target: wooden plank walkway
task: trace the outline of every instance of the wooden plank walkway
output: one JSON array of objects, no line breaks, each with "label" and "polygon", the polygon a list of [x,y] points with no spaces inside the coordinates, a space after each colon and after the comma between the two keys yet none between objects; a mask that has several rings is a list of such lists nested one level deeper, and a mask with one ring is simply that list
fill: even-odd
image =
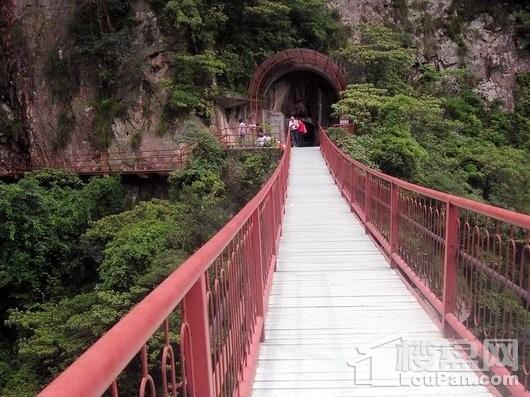
[{"label": "wooden plank walkway", "polygon": [[[293,153],[285,219],[278,257],[278,268],[274,278],[265,330],[265,340],[261,347],[258,366],[253,388],[254,397],[269,396],[326,396],[415,396],[424,395],[477,396],[490,395],[487,388],[480,385],[476,374],[451,343],[443,337],[439,330],[383,256],[350,210],[334,184],[318,148],[294,148]],[[430,351],[436,371],[440,364],[446,365],[441,372],[428,372],[425,365],[408,362],[419,358],[425,360],[426,355],[417,355],[423,346],[433,346]],[[398,364],[403,369],[414,369],[420,372],[398,371]],[[456,382],[469,384],[451,386]]]}]

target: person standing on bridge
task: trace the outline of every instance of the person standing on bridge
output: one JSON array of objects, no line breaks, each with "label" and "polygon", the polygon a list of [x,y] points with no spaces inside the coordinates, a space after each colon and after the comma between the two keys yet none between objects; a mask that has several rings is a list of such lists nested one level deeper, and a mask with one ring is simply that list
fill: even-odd
[{"label": "person standing on bridge", "polygon": [[298,121],[299,125],[298,130],[298,134],[299,146],[303,146],[304,144],[304,137],[307,132],[307,129],[303,121],[301,120]]},{"label": "person standing on bridge", "polygon": [[299,121],[292,116],[291,117],[289,121],[289,126],[288,126],[291,136],[292,145],[296,146],[300,146],[299,131],[298,133],[299,125]]},{"label": "person standing on bridge", "polygon": [[246,136],[248,131],[248,127],[246,123],[245,123],[243,119],[239,119],[239,123],[238,132],[240,144],[242,146],[244,146]]}]

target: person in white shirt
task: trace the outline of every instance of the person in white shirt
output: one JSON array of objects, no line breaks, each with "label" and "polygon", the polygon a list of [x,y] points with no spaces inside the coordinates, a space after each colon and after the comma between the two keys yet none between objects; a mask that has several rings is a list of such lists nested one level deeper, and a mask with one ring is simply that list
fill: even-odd
[{"label": "person in white shirt", "polygon": [[248,128],[246,124],[243,120],[244,119],[239,119],[239,125],[238,132],[239,136],[240,144],[243,145],[245,140],[245,135],[246,137],[247,133]]},{"label": "person in white shirt", "polygon": [[289,123],[288,128],[290,132],[291,136],[292,145],[296,146],[300,146],[299,139],[299,135],[298,131],[299,125],[298,119],[297,121],[292,115],[289,121]]},{"label": "person in white shirt", "polygon": [[264,136],[261,132],[258,137],[256,142],[257,146],[262,147],[266,144],[267,141],[265,136]]}]

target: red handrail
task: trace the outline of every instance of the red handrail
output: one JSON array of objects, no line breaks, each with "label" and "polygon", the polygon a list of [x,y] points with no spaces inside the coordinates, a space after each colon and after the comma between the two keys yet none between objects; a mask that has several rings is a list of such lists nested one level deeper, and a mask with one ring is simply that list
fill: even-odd
[{"label": "red handrail", "polygon": [[[489,362],[492,373],[502,376],[513,374],[518,376],[519,384],[506,386],[514,396],[529,396],[528,390],[530,379],[530,331],[524,327],[530,317],[530,216],[419,186],[387,175],[350,158],[321,130],[321,151],[338,186],[353,210],[390,259],[392,265],[400,268],[429,301],[439,314],[441,327],[448,336],[452,331],[471,345],[484,361]],[[518,341],[518,360],[507,368],[498,356],[484,348],[484,339],[514,339]],[[492,300],[510,299],[512,307],[495,308]]]},{"label": "red handrail", "polygon": [[126,152],[104,152],[78,153],[61,157],[42,159],[29,165],[22,167],[17,163],[12,164],[9,168],[0,167],[0,177],[18,176],[26,172],[31,171],[49,168],[59,168],[68,170],[75,173],[92,175],[118,173],[137,173],[141,172],[150,173],[167,173],[184,166],[193,148],[193,144],[183,144],[178,148],[174,149],[152,150],[144,150],[138,153]]},{"label": "red handrail", "polygon": [[[147,342],[161,326],[166,336],[162,361],[162,393],[166,396],[169,388],[189,393],[194,396],[249,395],[267,304],[283,217],[290,157],[290,145],[288,144],[275,171],[256,196],[209,241],[187,260],[38,395],[42,397],[99,396],[107,390],[115,397],[118,392],[117,377],[138,353],[141,363],[140,396],[149,390],[150,396],[155,396],[155,383],[147,365]],[[180,304],[182,311],[182,322],[180,347],[181,355],[182,380],[177,384],[175,378],[176,363],[170,338],[168,317]],[[170,360],[171,373],[168,382],[166,359]]]},{"label": "red handrail", "polygon": [[216,132],[219,141],[229,149],[245,149],[262,147],[258,141],[260,134],[268,135],[271,138],[279,145],[284,145],[286,136],[285,131],[285,126],[279,125],[270,125],[266,127],[265,126],[247,125],[243,131],[243,136],[240,136],[240,126],[231,126],[220,129]]},{"label": "red handrail", "polygon": [[[62,157],[47,158],[22,167],[18,162],[12,162],[9,167],[0,166],[0,177],[18,176],[30,171],[52,168],[58,168],[65,169],[78,174],[96,175],[100,174],[155,173],[168,173],[185,165],[193,149],[193,143],[184,143],[175,149],[143,150],[137,153],[125,151],[76,153]],[[259,148],[258,138],[259,134],[256,126],[246,126],[247,133],[244,139],[239,138],[239,127],[235,127],[227,127],[214,131],[219,140],[230,149],[238,149]],[[273,124],[270,128],[270,136],[280,143],[284,143],[284,126]],[[265,125],[260,127],[264,129]]]}]

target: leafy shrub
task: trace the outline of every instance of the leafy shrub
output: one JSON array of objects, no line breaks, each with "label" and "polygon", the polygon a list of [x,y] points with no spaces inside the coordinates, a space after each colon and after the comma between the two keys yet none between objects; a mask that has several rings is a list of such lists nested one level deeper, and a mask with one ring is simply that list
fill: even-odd
[{"label": "leafy shrub", "polygon": [[97,0],[88,2],[82,2],[77,5],[70,27],[74,43],[74,55],[79,61],[96,69],[98,88],[101,95],[111,96],[119,84],[124,85],[123,82],[135,75],[129,69],[128,57],[131,49],[132,29],[134,22],[131,13],[131,3],[126,0]]},{"label": "leafy shrub", "polygon": [[405,83],[410,69],[414,61],[415,50],[410,47],[410,40],[406,34],[395,31],[382,25],[362,25],[360,29],[360,44],[351,43],[345,48],[335,52],[335,56],[346,66],[350,81],[357,83],[371,83],[379,87],[384,88],[392,92],[408,92],[408,87]]},{"label": "leafy shrub", "polygon": [[530,118],[530,73],[521,73],[517,75],[517,84],[515,92],[515,112],[526,118]]},{"label": "leafy shrub", "polygon": [[102,98],[95,103],[93,125],[95,132],[98,146],[102,149],[106,149],[110,144],[112,137],[112,126],[116,117],[123,111],[123,104],[118,102],[115,98]]},{"label": "leafy shrub", "polygon": [[518,39],[520,49],[525,49],[530,48],[530,10],[525,11],[519,11],[516,15],[515,22],[516,20],[516,31]]},{"label": "leafy shrub", "polygon": [[[70,24],[70,30],[73,40],[73,47],[72,60],[68,58],[60,61],[53,53],[50,57],[49,69],[63,91],[74,92],[65,88],[67,81],[74,81],[68,77],[59,77],[63,70],[70,72],[69,67],[74,63],[90,68],[96,78],[96,83],[98,98],[95,108],[95,114],[93,125],[96,135],[97,142],[101,149],[105,149],[109,146],[112,135],[111,128],[114,119],[123,108],[123,104],[116,97],[119,88],[124,86],[133,81],[138,81],[140,77],[138,63],[130,60],[135,21],[132,14],[131,2],[124,0],[96,0],[79,2],[74,9],[74,14]],[[63,75],[70,76],[71,72]]]},{"label": "leafy shrub", "polygon": [[56,135],[53,144],[54,150],[63,149],[66,147],[70,139],[72,131],[75,127],[75,117],[70,110],[62,109],[59,113],[57,121]]},{"label": "leafy shrub", "polygon": [[44,64],[44,73],[50,84],[53,95],[61,101],[66,102],[70,101],[77,91],[79,87],[76,74],[76,68],[73,60],[69,54],[65,54],[56,49],[53,49],[47,53],[46,60]]},{"label": "leafy shrub", "polygon": [[425,151],[414,138],[407,127],[394,127],[381,129],[377,131],[371,158],[377,165],[384,172],[397,177],[408,179],[412,178],[418,170],[418,164],[420,159],[426,155]]}]

